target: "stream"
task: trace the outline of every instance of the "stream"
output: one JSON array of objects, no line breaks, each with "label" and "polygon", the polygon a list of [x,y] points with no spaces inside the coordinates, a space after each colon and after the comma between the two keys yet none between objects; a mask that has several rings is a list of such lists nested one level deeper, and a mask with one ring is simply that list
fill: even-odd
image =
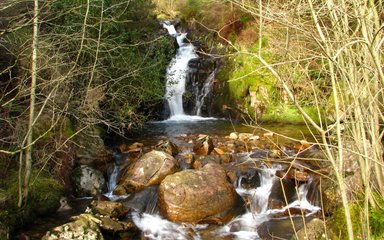
[{"label": "stream", "polygon": [[[296,163],[306,154],[318,151],[310,142],[314,142],[315,137],[305,125],[270,124],[256,125],[237,124],[227,119],[200,116],[205,97],[209,94],[215,72],[214,70],[206,80],[202,88],[197,90],[193,116],[185,114],[183,106],[183,98],[188,70],[188,62],[199,57],[195,52],[194,46],[186,41],[187,33],[180,33],[168,22],[164,22],[163,27],[167,29],[170,35],[176,38],[179,47],[174,58],[170,63],[167,70],[167,89],[164,97],[167,101],[170,114],[167,120],[149,122],[141,129],[125,138],[115,138],[107,144],[114,152],[115,162],[108,167],[108,191],[103,195],[107,200],[120,202],[130,210],[124,221],[132,221],[139,231],[135,237],[127,238],[106,234],[106,239],[194,239],[239,239],[243,240],[266,239],[288,239],[308,221],[318,215],[320,211],[318,195],[316,191],[316,177],[304,169],[314,167],[304,163],[305,168]],[[170,221],[159,209],[159,185],[147,186],[139,191],[121,195],[115,195],[114,191],[118,185],[127,166],[140,160],[140,156],[157,148],[160,142],[170,142],[178,147],[178,152],[174,156],[180,168],[178,171],[197,169],[202,169],[207,165],[222,167],[228,176],[226,181],[235,191],[235,202],[230,217],[219,216],[196,222]],[[48,230],[55,226],[68,222],[70,217],[82,213],[93,198],[69,199],[70,211],[60,212],[49,218],[38,219],[36,222],[21,231],[34,239],[38,239]],[[211,141],[208,154],[199,154],[195,143],[205,138]],[[134,160],[129,151],[125,152],[120,146],[128,146],[129,150],[134,145],[140,146],[138,160]]]}]

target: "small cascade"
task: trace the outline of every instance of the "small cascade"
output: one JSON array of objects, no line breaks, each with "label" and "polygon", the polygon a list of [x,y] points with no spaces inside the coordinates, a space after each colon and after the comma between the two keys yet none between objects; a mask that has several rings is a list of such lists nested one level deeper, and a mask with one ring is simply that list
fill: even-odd
[{"label": "small cascade", "polygon": [[200,116],[201,114],[201,109],[204,103],[205,98],[206,98],[211,91],[215,77],[215,71],[213,71],[209,76],[205,82],[203,87],[201,93],[197,94],[196,105],[195,107],[196,111],[196,115]]},{"label": "small cascade", "polygon": [[166,78],[166,92],[165,97],[168,103],[170,114],[169,120],[185,120],[189,121],[194,120],[204,120],[204,118],[199,117],[201,113],[201,108],[204,103],[204,99],[208,94],[212,86],[214,78],[214,73],[210,74],[206,80],[202,89],[196,93],[195,111],[195,115],[189,115],[185,114],[183,103],[183,96],[186,91],[186,83],[189,70],[190,70],[188,65],[190,60],[199,58],[195,51],[194,45],[186,42],[187,33],[177,33],[174,26],[167,21],[163,22],[163,26],[171,36],[175,37],[179,47],[174,58],[171,61],[167,69]]},{"label": "small cascade", "polygon": [[116,199],[118,197],[114,195],[113,194],[113,190],[116,188],[117,184],[117,179],[120,171],[120,167],[115,163],[111,167],[110,169],[112,169],[108,175],[109,175],[107,187],[108,187],[108,192],[104,194],[107,197],[112,200]]},{"label": "small cascade", "polygon": [[[284,212],[286,212],[293,208],[301,208],[307,218],[321,209],[309,203],[306,197],[310,183],[302,184],[298,187],[298,199],[290,203],[286,206],[280,209],[268,209],[268,204],[269,198],[274,181],[278,179],[275,175],[276,171],[280,169],[280,166],[275,166],[275,168],[263,168],[259,170],[260,186],[247,189],[242,186],[242,182],[244,178],[240,176],[236,184],[236,192],[246,201],[252,199],[247,209],[246,213],[235,218],[227,224],[222,227],[210,230],[210,237],[217,239],[235,239],[248,240],[261,239],[258,232],[260,227],[264,224],[276,221],[275,215],[280,217],[277,219],[289,219],[289,217],[282,217]],[[136,212],[133,217],[134,222],[142,231],[148,239],[204,239],[203,232],[208,229],[208,224],[195,225],[184,223],[175,223],[167,220],[156,214],[140,213]],[[299,220],[303,218],[302,216],[293,216]],[[283,230],[289,234],[289,229]]]}]

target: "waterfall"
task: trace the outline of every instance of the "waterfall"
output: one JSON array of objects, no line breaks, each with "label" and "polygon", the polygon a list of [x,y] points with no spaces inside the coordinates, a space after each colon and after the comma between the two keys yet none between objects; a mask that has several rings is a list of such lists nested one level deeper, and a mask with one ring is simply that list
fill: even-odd
[{"label": "waterfall", "polygon": [[200,116],[201,112],[201,109],[204,103],[204,100],[211,91],[215,76],[215,71],[213,71],[209,76],[205,82],[202,91],[197,95],[196,106],[196,115]]},{"label": "waterfall", "polygon": [[170,114],[170,120],[196,120],[213,119],[211,118],[200,118],[201,108],[204,102],[204,98],[208,95],[212,85],[214,77],[214,72],[209,76],[204,85],[203,90],[197,93],[195,106],[196,112],[196,116],[187,115],[185,114],[183,104],[183,95],[186,90],[186,81],[189,69],[188,64],[191,59],[199,58],[195,51],[195,48],[193,44],[185,42],[187,33],[177,33],[174,26],[167,21],[163,21],[163,26],[171,36],[175,37],[179,47],[174,58],[171,61],[166,72],[166,90],[165,97],[168,103]]}]

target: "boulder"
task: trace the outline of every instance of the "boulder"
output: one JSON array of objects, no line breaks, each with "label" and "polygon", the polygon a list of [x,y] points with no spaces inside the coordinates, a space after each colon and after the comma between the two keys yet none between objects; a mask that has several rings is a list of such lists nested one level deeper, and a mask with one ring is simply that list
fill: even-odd
[{"label": "boulder", "polygon": [[160,183],[166,176],[175,172],[178,170],[178,165],[176,160],[170,155],[161,151],[153,150],[145,154],[130,166],[126,170],[121,178],[119,183],[115,190],[114,189],[114,194],[119,195],[123,195],[135,191],[142,189],[148,186],[160,184]]},{"label": "boulder", "polygon": [[64,224],[60,226],[54,228],[46,233],[42,240],[53,240],[70,239],[77,240],[75,239],[88,240],[102,240],[104,239],[99,227],[98,224],[101,221],[89,214],[82,214],[76,217],[75,216],[75,221]]},{"label": "boulder", "polygon": [[322,239],[326,239],[325,235],[325,231],[324,226],[325,228],[325,222],[322,220],[318,218],[314,218],[309,222],[301,229],[297,231],[296,235],[293,236],[293,240],[303,240]]},{"label": "boulder", "polygon": [[206,135],[203,135],[198,138],[198,139],[194,141],[193,146],[193,150],[196,154],[201,155],[206,155],[210,154],[213,149],[214,149],[213,142],[211,137]]},{"label": "boulder", "polygon": [[93,213],[95,213],[108,216],[114,218],[123,218],[127,215],[128,211],[124,206],[123,204],[119,202],[105,201],[92,201],[91,204],[91,208]]},{"label": "boulder", "polygon": [[237,197],[233,185],[228,182],[225,171],[221,165],[217,164],[207,164],[200,170],[192,170],[188,169],[166,177],[160,185],[159,194],[159,208],[161,213],[171,221],[180,222],[190,222],[195,223],[204,221],[209,219],[213,219],[218,216],[222,217],[234,207]]},{"label": "boulder", "polygon": [[100,171],[93,168],[85,165],[81,165],[73,170],[72,175],[72,181],[75,195],[78,197],[96,196],[97,195],[103,193],[107,191],[107,186],[106,181],[103,175]]},{"label": "boulder", "polygon": [[268,208],[271,209],[278,209],[283,207],[296,200],[297,200],[298,195],[297,197],[296,186],[295,181],[287,179],[275,179],[272,186],[271,191],[268,202]]},{"label": "boulder", "polygon": [[100,220],[99,225],[101,229],[106,231],[109,232],[115,233],[119,232],[123,232],[130,231],[130,232],[134,231],[138,231],[137,227],[135,226],[133,222],[129,221],[119,221],[109,217],[99,217],[98,219]]}]

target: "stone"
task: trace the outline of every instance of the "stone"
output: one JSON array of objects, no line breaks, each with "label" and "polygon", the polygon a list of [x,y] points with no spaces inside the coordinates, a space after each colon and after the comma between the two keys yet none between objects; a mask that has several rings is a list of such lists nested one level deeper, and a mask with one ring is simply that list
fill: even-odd
[{"label": "stone", "polygon": [[81,165],[85,165],[92,166],[101,171],[106,173],[108,166],[108,164],[114,161],[112,153],[108,150],[103,141],[98,130],[95,128],[90,128],[83,131],[76,135],[75,140],[77,148],[75,150],[76,164]]},{"label": "stone", "polygon": [[89,214],[82,214],[76,217],[75,216],[75,221],[64,224],[60,226],[54,228],[46,233],[42,240],[60,240],[64,239],[83,240],[104,240],[103,236],[98,225],[101,221]]},{"label": "stone", "polygon": [[209,155],[214,148],[212,138],[206,135],[202,135],[204,136],[200,136],[198,139],[194,141],[193,146],[193,150],[196,154],[201,155]]},{"label": "stone", "polygon": [[304,227],[297,231],[296,235],[294,235],[292,239],[295,240],[303,240],[322,239],[327,239],[325,233],[325,222],[322,220],[318,218],[314,218],[304,226]]},{"label": "stone", "polygon": [[95,196],[99,194],[103,193],[107,191],[107,186],[106,181],[101,171],[95,169],[89,166],[81,165],[73,170],[72,175],[72,181],[75,195],[78,197],[82,197]]},{"label": "stone", "polygon": [[231,134],[230,132],[229,139],[233,139],[234,140],[238,139],[238,134],[236,132],[232,132]]},{"label": "stone", "polygon": [[115,233],[119,232],[128,231],[136,231],[138,230],[132,221],[119,221],[109,217],[101,217],[99,218],[100,222],[99,225],[101,229],[106,231]]},{"label": "stone", "polygon": [[236,202],[237,198],[233,185],[227,182],[227,177],[225,171],[220,164],[206,164],[201,170],[185,170],[166,177],[160,185],[159,192],[159,208],[161,213],[168,219],[175,222],[186,222],[197,223],[209,219],[213,219],[218,215],[223,216],[233,208]]},{"label": "stone", "polygon": [[178,146],[169,140],[162,140],[155,146],[155,150],[162,151],[167,153],[173,156],[175,156],[180,152]]},{"label": "stone", "polygon": [[280,170],[276,171],[276,176],[280,177],[281,178],[286,178],[294,180],[301,182],[306,182],[308,181],[310,176],[308,172],[302,171],[299,170],[301,169],[292,168],[288,168],[290,169]]},{"label": "stone", "polygon": [[119,219],[123,218],[127,215],[128,211],[129,210],[125,208],[123,204],[119,202],[105,201],[92,201],[90,206],[92,210],[93,213],[99,214],[107,216],[114,218],[119,218]]},{"label": "stone", "polygon": [[296,184],[293,180],[285,179],[278,179],[274,180],[268,202],[268,208],[271,209],[277,208],[281,208],[296,200],[297,200]]},{"label": "stone", "polygon": [[250,140],[253,136],[253,134],[249,133],[239,133],[239,134],[238,136],[240,140],[245,141]]},{"label": "stone", "polygon": [[215,163],[219,164],[221,163],[221,159],[219,156],[213,155],[195,155],[194,159],[195,159],[193,163],[193,168],[196,169],[200,169],[206,165],[210,163]]},{"label": "stone", "polygon": [[114,191],[114,194],[118,195],[122,195],[145,188],[146,187],[159,184],[166,176],[175,172],[179,169],[177,161],[170,155],[161,151],[153,150],[145,154],[130,166],[126,169],[118,184],[118,185]]}]

